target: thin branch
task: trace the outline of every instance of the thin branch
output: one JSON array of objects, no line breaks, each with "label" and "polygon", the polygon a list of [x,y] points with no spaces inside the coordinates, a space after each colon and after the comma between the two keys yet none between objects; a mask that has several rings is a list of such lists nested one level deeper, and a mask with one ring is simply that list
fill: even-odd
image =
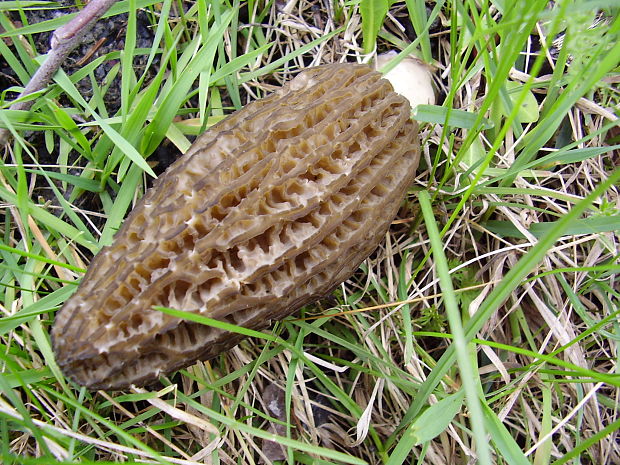
[{"label": "thin branch", "polygon": [[[38,69],[16,100],[45,88],[55,73],[61,66],[73,49],[79,45],[84,37],[92,28],[95,24],[117,0],[91,0],[73,19],[55,31],[52,36],[50,49],[44,62]],[[29,101],[19,101],[10,106],[10,110],[27,110],[33,105],[34,99]],[[9,132],[7,128],[0,128],[0,146],[4,145],[8,138]]]}]

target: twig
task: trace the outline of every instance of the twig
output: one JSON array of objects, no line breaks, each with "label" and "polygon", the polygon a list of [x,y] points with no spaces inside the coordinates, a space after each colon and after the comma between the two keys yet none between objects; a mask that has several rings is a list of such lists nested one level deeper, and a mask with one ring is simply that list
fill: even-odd
[{"label": "twig", "polygon": [[[53,76],[74,48],[81,43],[84,36],[91,30],[94,25],[117,0],[91,0],[72,20],[55,31],[52,36],[50,48],[45,61],[38,69],[16,100],[45,88]],[[34,101],[19,101],[10,106],[10,110],[28,110],[32,105]],[[0,147],[6,143],[9,133],[8,128],[0,128]]]}]

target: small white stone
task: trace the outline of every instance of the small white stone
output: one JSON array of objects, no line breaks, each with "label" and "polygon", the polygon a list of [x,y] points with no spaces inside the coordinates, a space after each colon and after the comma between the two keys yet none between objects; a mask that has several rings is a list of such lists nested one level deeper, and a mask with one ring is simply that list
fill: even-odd
[{"label": "small white stone", "polygon": [[279,405],[277,401],[276,400],[272,400],[269,404],[269,408],[273,415],[277,416],[278,418],[281,414],[282,413]]},{"label": "small white stone", "polygon": [[[435,95],[432,84],[432,72],[431,67],[412,55],[404,59],[390,71],[383,76],[389,80],[396,92],[407,98],[410,102],[412,109],[421,104],[435,104]],[[392,60],[398,54],[394,50],[377,56],[375,64],[376,69],[379,70]]]}]

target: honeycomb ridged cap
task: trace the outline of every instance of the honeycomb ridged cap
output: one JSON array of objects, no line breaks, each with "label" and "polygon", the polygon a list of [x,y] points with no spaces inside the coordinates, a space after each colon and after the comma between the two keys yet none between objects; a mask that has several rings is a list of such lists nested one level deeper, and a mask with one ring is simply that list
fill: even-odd
[{"label": "honeycomb ridged cap", "polygon": [[248,105],[199,136],[188,152],[171,166],[137,204],[108,248],[104,247],[93,260],[77,290],[58,313],[52,331],[53,347],[60,367],[69,378],[92,389],[117,389],[154,382],[160,375],[215,356],[240,342],[240,335],[178,319],[152,309],[156,306],[170,307],[258,330],[323,296],[348,277],[377,246],[397,212],[416,171],[420,155],[416,123],[411,120],[408,101],[394,92],[386,80],[366,65],[334,64],[309,69],[269,96]]}]

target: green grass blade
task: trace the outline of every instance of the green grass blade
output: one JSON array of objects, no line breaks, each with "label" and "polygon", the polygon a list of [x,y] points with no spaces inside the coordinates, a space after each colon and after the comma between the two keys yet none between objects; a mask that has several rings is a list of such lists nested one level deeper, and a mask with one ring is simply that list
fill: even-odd
[{"label": "green grass blade", "polygon": [[421,191],[418,195],[433,253],[442,291],[445,306],[451,331],[454,336],[454,341],[451,347],[454,347],[463,385],[476,447],[478,462],[483,465],[491,465],[491,459],[487,441],[481,404],[479,397],[479,388],[480,382],[478,372],[474,368],[469,356],[468,340],[465,336],[449,269],[439,231],[435,222],[429,196],[426,191]]},{"label": "green grass blade", "polygon": [[363,48],[365,54],[371,53],[374,49],[376,45],[376,39],[385,17],[388,11],[388,0],[361,0],[359,4],[360,12],[362,20]]}]

